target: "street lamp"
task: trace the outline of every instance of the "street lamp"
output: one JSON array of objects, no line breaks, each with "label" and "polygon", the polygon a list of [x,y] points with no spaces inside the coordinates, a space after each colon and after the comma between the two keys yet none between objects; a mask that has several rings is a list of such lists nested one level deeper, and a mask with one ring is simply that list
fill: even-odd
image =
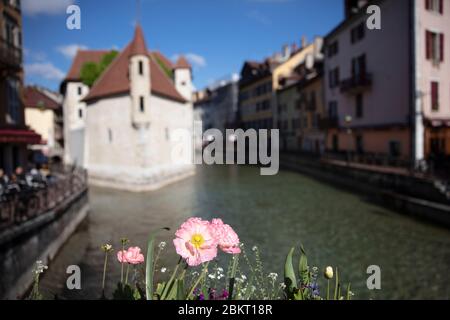
[{"label": "street lamp", "polygon": [[[346,128],[347,128],[347,133],[350,137],[350,141],[351,141],[352,134],[352,130],[350,126],[352,121],[352,116],[350,115],[346,115],[344,119]],[[350,142],[349,144],[347,150],[347,165],[351,164],[350,163]]]}]

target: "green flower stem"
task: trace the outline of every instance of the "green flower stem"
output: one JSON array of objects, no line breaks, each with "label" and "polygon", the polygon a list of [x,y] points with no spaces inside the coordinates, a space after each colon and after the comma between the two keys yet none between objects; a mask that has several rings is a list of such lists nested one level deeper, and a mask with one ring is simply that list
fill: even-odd
[{"label": "green flower stem", "polygon": [[330,293],[330,281],[331,280],[327,279],[327,291],[326,300],[331,300],[329,299]]},{"label": "green flower stem", "polygon": [[124,271],[124,257],[125,245],[122,241],[122,249],[121,256],[122,254],[121,270],[121,282],[123,285]]},{"label": "green flower stem", "polygon": [[182,260],[181,256],[180,258],[171,276],[171,277],[165,286],[163,292],[161,296],[161,300],[162,299],[167,295],[172,284],[174,280],[180,265]]},{"label": "green flower stem", "polygon": [[105,286],[106,272],[108,257],[108,253],[106,250],[105,255],[103,270],[102,287],[102,292],[104,296]]},{"label": "green flower stem", "polygon": [[126,284],[128,284],[129,268],[130,264],[128,262],[126,272],[125,283]]},{"label": "green flower stem", "polygon": [[204,267],[201,274],[199,276],[194,284],[191,288],[186,298],[189,299],[190,297],[193,293],[195,289],[199,284],[204,277],[205,277],[208,270],[209,261],[204,265]]}]

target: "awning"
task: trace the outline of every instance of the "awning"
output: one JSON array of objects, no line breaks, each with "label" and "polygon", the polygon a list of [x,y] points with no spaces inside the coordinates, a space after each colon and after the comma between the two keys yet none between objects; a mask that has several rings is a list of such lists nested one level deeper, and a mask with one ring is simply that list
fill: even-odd
[{"label": "awning", "polygon": [[0,143],[12,143],[35,144],[40,144],[42,140],[41,136],[32,130],[22,129],[17,130],[11,129],[0,129]]}]

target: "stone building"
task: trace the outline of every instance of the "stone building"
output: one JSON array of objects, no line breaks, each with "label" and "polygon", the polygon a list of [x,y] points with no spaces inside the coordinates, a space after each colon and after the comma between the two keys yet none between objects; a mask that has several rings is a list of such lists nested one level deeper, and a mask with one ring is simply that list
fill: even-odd
[{"label": "stone building", "polygon": [[151,190],[194,173],[192,161],[192,134],[193,114],[191,98],[192,94],[192,70],[185,58],[180,57],[175,64],[158,52],[152,52],[147,49],[142,28],[138,25],[135,30],[134,38],[116,57],[90,88],[83,84],[80,78],[80,70],[83,64],[89,61],[100,61],[106,51],[79,51],[62,86],[65,97],[64,102],[64,110],[66,121],[67,150],[65,160],[70,163],[77,163],[87,168],[91,184],[137,191]]}]

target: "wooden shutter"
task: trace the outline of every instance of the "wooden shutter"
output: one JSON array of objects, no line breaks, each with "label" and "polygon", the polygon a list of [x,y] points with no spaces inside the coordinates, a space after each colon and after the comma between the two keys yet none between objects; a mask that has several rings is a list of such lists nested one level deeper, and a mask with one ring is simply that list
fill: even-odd
[{"label": "wooden shutter", "polygon": [[432,40],[431,31],[430,33],[427,29],[425,34],[426,38],[426,59],[429,60],[431,59],[432,52]]},{"label": "wooden shutter", "polygon": [[443,0],[439,0],[439,13],[442,14],[443,14]]},{"label": "wooden shutter", "polygon": [[444,60],[444,34],[442,33],[438,36],[440,36],[440,42],[439,40],[440,48],[440,61],[443,62]]}]

